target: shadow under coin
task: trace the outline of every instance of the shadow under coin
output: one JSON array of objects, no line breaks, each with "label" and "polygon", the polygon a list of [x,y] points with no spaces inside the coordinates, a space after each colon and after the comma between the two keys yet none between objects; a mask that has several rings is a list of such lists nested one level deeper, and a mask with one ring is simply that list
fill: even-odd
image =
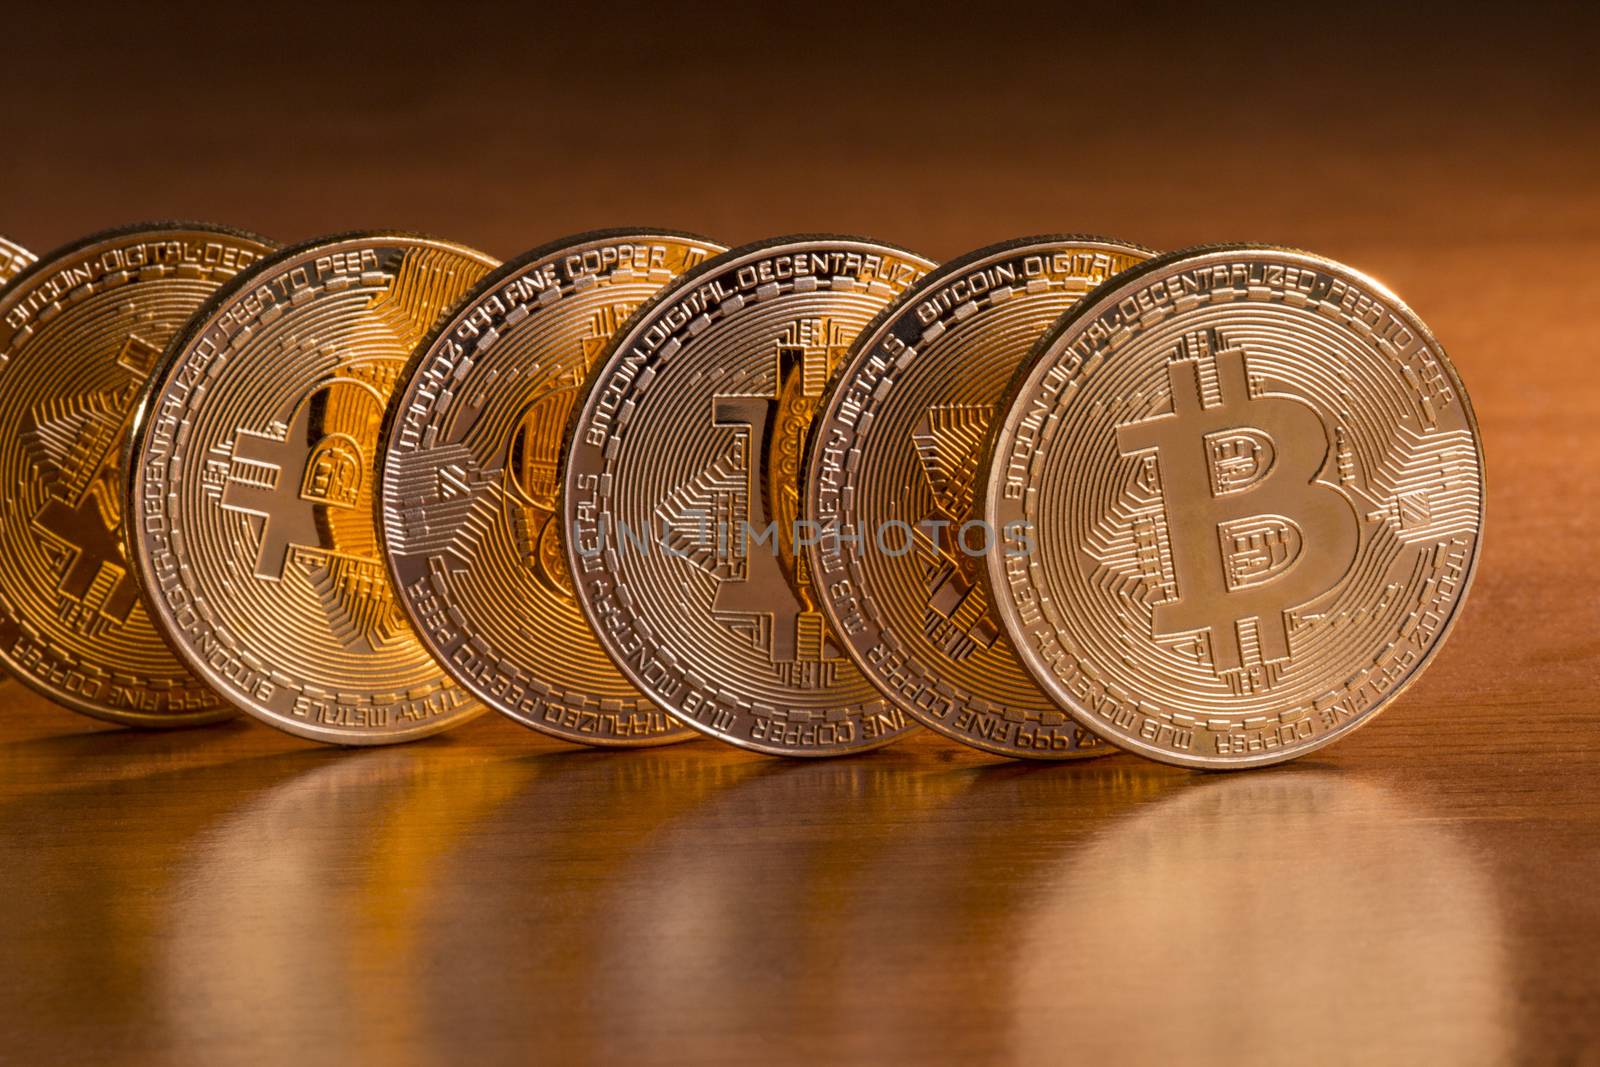
[{"label": "shadow under coin", "polygon": [[260,739],[260,728],[235,720],[226,720],[211,724],[167,730],[144,730],[106,725],[48,735],[0,741],[0,795],[57,792],[99,781],[128,780],[192,768],[198,763],[233,762],[250,753]]}]

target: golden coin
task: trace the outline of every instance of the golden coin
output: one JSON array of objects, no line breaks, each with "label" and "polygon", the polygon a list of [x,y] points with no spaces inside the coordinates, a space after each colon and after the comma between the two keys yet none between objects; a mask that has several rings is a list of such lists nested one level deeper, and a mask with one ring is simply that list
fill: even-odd
[{"label": "golden coin", "polygon": [[805,513],[820,529],[806,551],[824,613],[858,668],[892,701],[917,720],[951,738],[1001,755],[1057,759],[1103,754],[1111,748],[1064,712],[1022,666],[989,606],[982,560],[1000,541],[976,511],[977,481],[996,408],[1033,345],[1064,311],[1105,280],[1150,255],[1136,246],[1094,237],[1043,236],[1004,242],[946,263],[910,288],[861,335],[823,397],[811,427],[803,473]]},{"label": "golden coin", "polygon": [[933,265],[914,254],[863,239],[803,236],[765,241],[723,254],[684,274],[636,315],[597,362],[565,437],[562,497],[568,558],[579,602],[605,647],[634,684],[687,724],[730,743],[768,753],[815,756],[842,754],[886,744],[915,726],[900,709],[887,703],[855,668],[819,610],[819,592],[802,552],[809,533],[799,517],[798,468],[805,432],[829,376],[865,324]]},{"label": "golden coin", "polygon": [[[34,256],[24,248],[0,235],[0,287],[12,279],[35,260]],[[6,678],[6,673],[0,669],[0,679]]]},{"label": "golden coin", "polygon": [[0,235],[0,285],[4,285],[35,261],[35,257],[22,247]]},{"label": "golden coin", "polygon": [[0,479],[6,488],[0,519],[0,658],[9,671],[45,695],[73,709],[114,722],[142,726],[175,726],[215,720],[232,712],[174,656],[153,625],[126,556],[123,534],[124,442],[141,391],[168,340],[210,295],[274,247],[266,238],[201,224],[160,222],[95,234],[48,255],[0,290]]},{"label": "golden coin", "polygon": [[448,678],[420,643],[397,602],[380,556],[375,518],[374,465],[385,406],[414,348],[495,261],[467,247],[404,233],[362,233],[311,240],[263,261],[215,297],[171,344],[132,433],[132,550],[166,634],[190,665],[233,704],[274,726],[311,739],[353,745],[392,743],[422,737],[464,721],[483,709]]},{"label": "golden coin", "polygon": [[597,357],[633,311],[681,273],[725,249],[704,239],[660,230],[638,229],[591,233],[552,243],[506,264],[483,279],[420,348],[401,376],[379,454],[379,502],[384,555],[400,599],[418,636],[455,679],[481,701],[528,726],[570,741],[599,745],[653,745],[697,736],[642,695],[606,656],[574,599],[561,536],[558,469],[561,435]]},{"label": "golden coin", "polygon": [[1006,406],[986,484],[986,517],[995,528],[1020,534],[986,561],[999,612],[1024,663],[1064,708],[1110,741],[1156,759],[1188,766],[1227,768],[1275,763],[1318,749],[1368,721],[1419,673],[1447,636],[1474,572],[1483,520],[1482,451],[1468,396],[1443,350],[1419,318],[1385,287],[1346,266],[1309,254],[1267,247],[1227,246],[1174,253],[1133,268],[1093,293],[1046,336]]}]

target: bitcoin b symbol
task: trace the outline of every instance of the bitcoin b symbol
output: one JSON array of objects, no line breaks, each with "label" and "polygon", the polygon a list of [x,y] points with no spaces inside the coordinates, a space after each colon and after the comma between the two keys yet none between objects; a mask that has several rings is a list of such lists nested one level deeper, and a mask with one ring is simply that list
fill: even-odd
[{"label": "bitcoin b symbol", "polygon": [[[1153,636],[1166,637],[1208,630],[1214,670],[1225,677],[1246,670],[1242,628],[1252,621],[1266,678],[1289,656],[1288,612],[1326,593],[1349,571],[1359,544],[1359,519],[1340,490],[1317,479],[1328,453],[1328,433],[1322,418],[1307,403],[1283,394],[1251,395],[1243,349],[1229,348],[1214,330],[1185,336],[1180,357],[1167,364],[1173,412],[1117,427],[1119,450],[1125,455],[1156,450],[1177,596],[1153,607]],[[1214,361],[1222,401],[1206,407],[1200,386],[1199,363],[1209,355]]]},{"label": "bitcoin b symbol", "polygon": [[[347,648],[371,652],[392,639],[400,627],[399,611],[377,555],[376,532],[371,513],[370,461],[383,411],[384,394],[368,377],[379,377],[370,367],[360,368],[363,377],[338,376],[322,381],[299,401],[284,425],[284,435],[237,430],[219,503],[222,510],[248,517],[258,536],[252,558],[255,577],[276,583],[294,573],[304,578],[329,619],[332,635]],[[380,372],[385,361],[373,361]]]},{"label": "bitcoin b symbol", "polygon": [[742,432],[742,484],[727,514],[743,513],[727,544],[728,562],[738,562],[742,575],[720,579],[712,609],[718,615],[764,619],[768,624],[763,642],[770,661],[790,685],[812,688],[833,684],[841,653],[817,605],[811,574],[797,543],[799,452],[824,384],[849,347],[849,336],[839,324],[821,318],[791,323],[776,340],[775,385],[770,396],[720,395],[713,398],[713,424]]},{"label": "bitcoin b symbol", "polygon": [[91,633],[102,625],[126,623],[138,600],[137,586],[128,565],[120,529],[122,519],[117,488],[120,483],[120,456],[139,389],[152,370],[162,348],[131,333],[116,356],[116,365],[129,373],[119,388],[68,398],[36,410],[34,425],[24,437],[40,453],[36,461],[52,493],[32,518],[35,528],[66,550],[68,561],[57,588],[70,603],[62,603],[64,620],[70,617],[75,628]]}]

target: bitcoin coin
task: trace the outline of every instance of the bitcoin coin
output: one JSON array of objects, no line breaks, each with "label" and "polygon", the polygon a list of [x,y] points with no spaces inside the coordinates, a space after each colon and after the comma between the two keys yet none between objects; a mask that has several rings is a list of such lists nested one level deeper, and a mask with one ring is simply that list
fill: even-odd
[{"label": "bitcoin coin", "polygon": [[855,668],[819,610],[819,592],[802,552],[811,533],[799,516],[798,466],[807,426],[829,376],[863,326],[932,266],[914,254],[858,238],[805,236],[769,240],[723,254],[686,273],[637,314],[598,361],[564,438],[563,485],[564,542],[579,602],[608,652],[634,684],[687,724],[730,743],[767,753],[814,756],[848,753],[888,743],[915,726],[902,710],[886,702]]},{"label": "bitcoin coin", "polygon": [[922,279],[864,331],[825,393],[811,426],[802,477],[806,515],[819,529],[806,554],[828,623],[865,676],[906,713],[948,737],[1001,755],[1056,759],[1102,754],[1110,749],[1047,696],[1020,663],[989,607],[983,559],[1000,541],[977,513],[977,479],[996,406],[1034,343],[1065,311],[1091,289],[1150,254],[1135,246],[1093,237],[1045,236],[1006,242],[948,262]]},{"label": "bitcoin coin", "polygon": [[397,601],[379,553],[374,484],[379,430],[396,380],[420,340],[495,262],[463,246],[401,233],[362,233],[316,239],[264,260],[209,301],[169,347],[133,429],[130,466],[131,550],[166,634],[194,670],[235,705],[272,725],[310,739],[352,745],[392,743],[428,735],[470,718],[482,707],[448,678],[417,639]]},{"label": "bitcoin coin", "polygon": [[1309,254],[1267,247],[1223,246],[1161,256],[1110,281],[1052,328],[1013,387],[984,484],[987,521],[1020,534],[986,561],[998,610],[1025,664],[1064,708],[1114,743],[1165,762],[1213,768],[1270,764],[1316,749],[1362,725],[1414,678],[1447,636],[1474,572],[1483,520],[1482,451],[1469,399],[1444,352],[1423,323],[1387,289],[1348,267]]},{"label": "bitcoin coin", "polygon": [[[2,286],[34,261],[35,257],[25,249],[0,235],[0,286]],[[0,681],[7,677],[6,671],[0,670]]]},{"label": "bitcoin coin", "polygon": [[47,696],[80,712],[131,726],[179,726],[225,718],[231,712],[173,654],[152,623],[124,547],[123,446],[137,401],[165,344],[212,293],[273,248],[267,239],[198,223],[157,223],[94,234],[46,256],[0,290],[0,479],[6,488],[0,519],[0,657],[8,671]]},{"label": "bitcoin coin", "polygon": [[34,262],[35,257],[27,250],[0,235],[0,286],[5,284]]},{"label": "bitcoin coin", "polygon": [[383,551],[394,585],[416,633],[454,678],[486,704],[535,729],[572,741],[600,745],[656,745],[696,736],[641,694],[606,656],[575,601],[561,538],[558,468],[561,436],[592,366],[613,334],[637,307],[680,274],[725,249],[697,237],[646,229],[595,232],[547,245],[507,264],[483,279],[416,354],[400,378],[379,454],[379,500]]}]

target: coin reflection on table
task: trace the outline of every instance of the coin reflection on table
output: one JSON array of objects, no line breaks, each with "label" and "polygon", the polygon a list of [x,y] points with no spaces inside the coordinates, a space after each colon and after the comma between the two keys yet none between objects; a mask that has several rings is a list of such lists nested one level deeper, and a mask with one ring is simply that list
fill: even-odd
[{"label": "coin reflection on table", "polygon": [[[305,771],[307,753],[262,753],[249,743],[261,731],[224,724],[206,730],[139,732],[105,730],[40,736],[0,746],[0,776],[7,793],[0,806],[0,895],[8,901],[3,946],[5,1000],[16,1009],[26,1004],[26,1020],[7,1029],[6,1057],[21,1062],[94,1061],[108,1057],[108,1045],[132,1042],[148,1055],[194,1053],[175,1044],[176,1032],[163,1021],[166,963],[159,955],[192,903],[211,898],[202,887],[197,898],[183,884],[182,873],[217,828],[258,794]],[[0,687],[12,715],[17,700],[30,700],[13,681]],[[235,908],[234,923],[250,925],[249,909]],[[281,841],[263,846],[270,855]]]},{"label": "coin reflection on table", "polygon": [[[463,1034],[494,1024],[519,1044],[580,1050],[595,1041],[617,972],[640,967],[642,945],[616,943],[620,914],[657,915],[660,887],[628,879],[633,857],[654,847],[654,835],[717,792],[771,765],[701,746],[629,752],[542,751],[510,759],[465,757],[446,743],[321,759],[292,779],[251,795],[196,843],[188,860],[176,866],[162,961],[159,992],[165,1025],[187,1042],[288,1051],[335,1001],[341,1018],[362,1024],[323,1036],[328,1050],[360,1031],[449,1058]],[[507,960],[505,972],[486,987],[480,979],[484,959]],[[261,1004],[270,1004],[281,1027],[259,1035]]]},{"label": "coin reflection on table", "polygon": [[[599,984],[584,992],[583,1001],[600,1004],[623,1002],[647,1007],[615,1022],[591,1014],[587,1028],[603,1058],[620,1061],[647,1058],[662,1029],[680,1020],[700,1031],[718,1033],[730,1061],[758,1062],[773,1033],[786,1031],[797,1013],[824,1056],[847,1058],[848,1041],[861,1035],[860,1020],[882,1010],[859,977],[873,963],[874,945],[851,941],[850,917],[872,890],[871,873],[881,845],[936,805],[955,786],[951,776],[919,773],[911,760],[892,748],[869,759],[755,764],[755,770],[660,824],[647,845],[627,855],[614,876],[627,891],[612,894],[608,909],[594,917],[603,936],[593,949],[605,965],[594,970]],[[791,833],[796,812],[814,832]]]},{"label": "coin reflection on table", "polygon": [[[158,995],[164,1024],[183,1048],[249,1049],[260,1062],[290,1060],[306,1038],[298,1025],[322,1017],[324,1004],[338,1002],[341,1025],[318,1033],[319,1048],[333,1060],[349,1059],[377,1033],[398,1048],[421,1040],[430,1019],[416,1007],[415,992],[431,968],[422,932],[434,921],[432,886],[477,818],[517,792],[530,772],[515,761],[462,760],[449,747],[417,746],[350,753],[324,753],[289,780],[241,799],[235,811],[209,829],[173,869],[172,900],[160,938]],[[256,1005],[271,1004],[279,1025],[262,1030]]]},{"label": "coin reflection on table", "polygon": [[[1504,915],[1493,861],[1459,838],[1434,780],[1377,785],[1352,767],[1334,774],[1303,765],[1269,775],[1198,779],[1181,770],[1123,756],[1063,768],[1019,763],[923,738],[855,760],[780,762],[709,742],[632,751],[579,750],[487,718],[425,745],[342,753],[243,725],[129,736],[118,730],[39,736],[0,745],[0,896],[12,901],[5,950],[14,1002],[42,1005],[14,1053],[26,1062],[37,1038],[92,1059],[113,1033],[150,1053],[222,1062],[242,1048],[255,1060],[282,1060],[311,1040],[333,1059],[406,1047],[446,1059],[469,1041],[563,1060],[675,1061],[690,1046],[748,1063],[780,1036],[855,1062],[1054,1062],[1068,1037],[1075,1057],[1163,1061],[1268,1058],[1284,1049],[1346,1050],[1359,1061],[1399,1042],[1412,1062],[1506,1062],[1524,943]],[[1208,1023],[1256,1004],[1248,1034]],[[0,691],[40,707],[44,700],[5,682]],[[1496,809],[1480,799],[1464,815],[1477,823]]]},{"label": "coin reflection on table", "polygon": [[[637,751],[562,753],[520,762],[527,777],[521,790],[479,820],[471,839],[456,851],[438,881],[426,948],[433,966],[418,982],[417,996],[438,1006],[439,1021],[427,1043],[447,1059],[455,1033],[493,1030],[510,1046],[561,1049],[567,1062],[600,1062],[637,1051],[644,1060],[662,1055],[662,1035],[696,1023],[655,993],[655,975],[681,982],[687,972],[659,970],[672,963],[675,932],[666,919],[700,887],[639,877],[640,860],[668,849],[672,830],[774,768],[771,762],[705,742]],[[515,960],[489,985],[474,980],[486,958]],[[698,842],[702,851],[719,851],[720,843],[709,837]],[[530,838],[528,827],[549,828]]]},{"label": "coin reflection on table", "polygon": [[[1506,1064],[1516,1058],[1507,1041],[1515,1011],[1499,902],[1489,875],[1469,847],[1438,825],[1437,814],[1404,801],[1387,788],[1344,773],[1301,772],[1204,780],[1113,826],[1041,876],[1044,889],[1025,914],[1012,974],[1014,1055],[1032,1063],[1059,1051],[1060,1033],[1048,1010],[1059,1003],[1093,1004],[1095,1023],[1079,1050],[1086,1056],[1124,1057],[1131,1062],[1183,1062],[1204,1048],[1257,1059],[1267,1050],[1302,1049],[1308,1060]],[[1358,1025],[1381,1017],[1381,1029]]]}]

